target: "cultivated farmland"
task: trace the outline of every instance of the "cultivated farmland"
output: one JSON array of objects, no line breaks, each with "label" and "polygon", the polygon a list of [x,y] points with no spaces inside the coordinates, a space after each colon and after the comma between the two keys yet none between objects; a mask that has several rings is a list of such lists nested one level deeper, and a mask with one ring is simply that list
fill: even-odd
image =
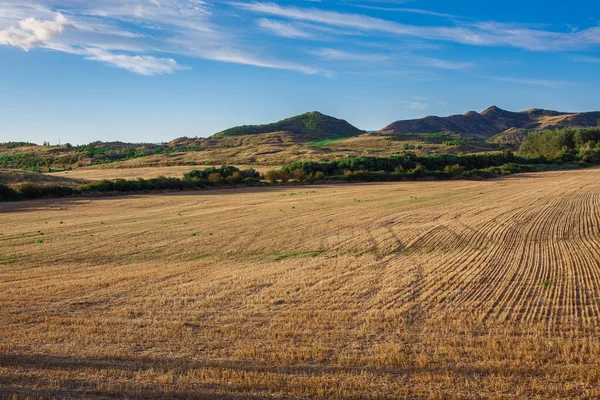
[{"label": "cultivated farmland", "polygon": [[[43,174],[46,176],[50,176],[62,178],[94,180],[111,179],[135,179],[140,178],[145,179],[149,179],[161,177],[174,178],[180,178],[185,173],[196,170],[213,167],[219,167],[219,165],[203,165],[152,167],[113,168],[113,164],[108,164],[100,167],[92,167],[75,169],[71,171],[65,171]],[[238,169],[248,169],[252,168],[262,173],[278,167],[265,167],[246,165],[238,165]]]},{"label": "cultivated farmland", "polygon": [[159,398],[297,399],[498,398],[600,398],[600,168],[581,170],[524,174],[496,180],[293,186],[99,198],[71,198],[0,204],[0,397]]}]

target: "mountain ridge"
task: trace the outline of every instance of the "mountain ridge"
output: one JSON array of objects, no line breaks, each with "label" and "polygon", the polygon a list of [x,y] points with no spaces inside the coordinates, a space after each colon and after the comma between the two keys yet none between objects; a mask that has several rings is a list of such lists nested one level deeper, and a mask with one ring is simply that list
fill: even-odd
[{"label": "mountain ridge", "polygon": [[496,106],[492,106],[481,112],[471,111],[464,114],[452,115],[446,117],[432,116],[416,119],[395,121],[378,131],[383,134],[400,133],[435,133],[442,132],[459,134],[469,138],[486,140],[505,132],[509,133],[517,129],[532,130],[554,129],[576,127],[593,127],[600,126],[600,111],[577,113],[562,112],[535,108],[519,112],[515,112],[504,110]]}]

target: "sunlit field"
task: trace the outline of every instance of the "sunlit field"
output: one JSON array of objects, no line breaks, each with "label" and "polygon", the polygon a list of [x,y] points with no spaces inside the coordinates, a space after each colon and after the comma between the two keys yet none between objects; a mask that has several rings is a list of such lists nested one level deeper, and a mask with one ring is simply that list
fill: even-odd
[{"label": "sunlit field", "polygon": [[488,398],[600,398],[600,168],[581,170],[524,174],[496,180],[288,186],[89,198],[79,197],[0,204],[0,398],[105,398],[308,399]]},{"label": "sunlit field", "polygon": [[[52,176],[62,178],[94,180],[111,179],[138,179],[136,178],[148,179],[161,177],[174,178],[181,178],[186,173],[195,170],[212,167],[212,165],[167,166],[165,167],[142,167],[120,168],[111,168],[117,166],[121,167],[121,164],[108,164],[104,165],[76,169],[69,171],[65,171],[43,174],[46,176]],[[241,169],[247,169],[252,168],[262,173],[277,167],[265,167],[245,165],[236,166]],[[219,168],[219,165],[214,166]]]}]

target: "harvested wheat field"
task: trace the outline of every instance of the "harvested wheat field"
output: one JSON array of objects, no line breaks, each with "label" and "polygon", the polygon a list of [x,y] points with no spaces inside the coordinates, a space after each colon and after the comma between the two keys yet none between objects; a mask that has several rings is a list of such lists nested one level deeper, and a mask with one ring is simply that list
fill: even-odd
[{"label": "harvested wheat field", "polygon": [[210,191],[88,199],[80,198],[0,204],[0,398],[139,398],[274,399],[523,398],[600,398],[600,168],[582,170],[526,174],[498,180],[304,186]]},{"label": "harvested wheat field", "polygon": [[[108,164],[97,167],[98,166],[91,167],[79,168],[69,171],[56,172],[43,174],[46,176],[64,178],[94,180],[111,179],[133,179],[140,178],[144,179],[157,178],[162,176],[170,178],[181,178],[185,173],[196,170],[213,167],[213,165],[199,165],[177,166],[153,167],[143,167],[117,168],[122,163],[115,163],[113,168],[113,164]],[[238,165],[237,168],[242,169],[248,169],[252,168],[262,173],[272,169],[276,169],[278,167],[265,167],[245,165]]]}]

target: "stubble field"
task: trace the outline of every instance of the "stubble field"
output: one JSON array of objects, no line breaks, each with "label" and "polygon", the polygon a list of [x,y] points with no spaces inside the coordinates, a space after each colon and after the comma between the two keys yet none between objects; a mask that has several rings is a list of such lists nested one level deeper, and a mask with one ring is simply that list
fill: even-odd
[{"label": "stubble field", "polygon": [[595,169],[527,174],[489,181],[416,182],[259,188],[86,199],[78,198],[0,204],[0,398],[151,398],[303,399],[494,398],[600,398],[600,169]]},{"label": "stubble field", "polygon": [[[105,165],[75,169],[70,171],[65,171],[49,173],[43,175],[61,178],[93,180],[112,179],[128,179],[128,180],[140,178],[145,179],[157,178],[162,176],[169,178],[180,178],[186,173],[196,170],[213,167],[219,167],[219,165],[172,166],[158,167],[142,167],[120,168],[110,168],[122,165],[112,164],[105,164]],[[245,165],[237,165],[236,167],[240,169],[248,169],[253,168],[259,172],[264,173],[271,169],[275,169],[278,167],[269,167]]]}]

